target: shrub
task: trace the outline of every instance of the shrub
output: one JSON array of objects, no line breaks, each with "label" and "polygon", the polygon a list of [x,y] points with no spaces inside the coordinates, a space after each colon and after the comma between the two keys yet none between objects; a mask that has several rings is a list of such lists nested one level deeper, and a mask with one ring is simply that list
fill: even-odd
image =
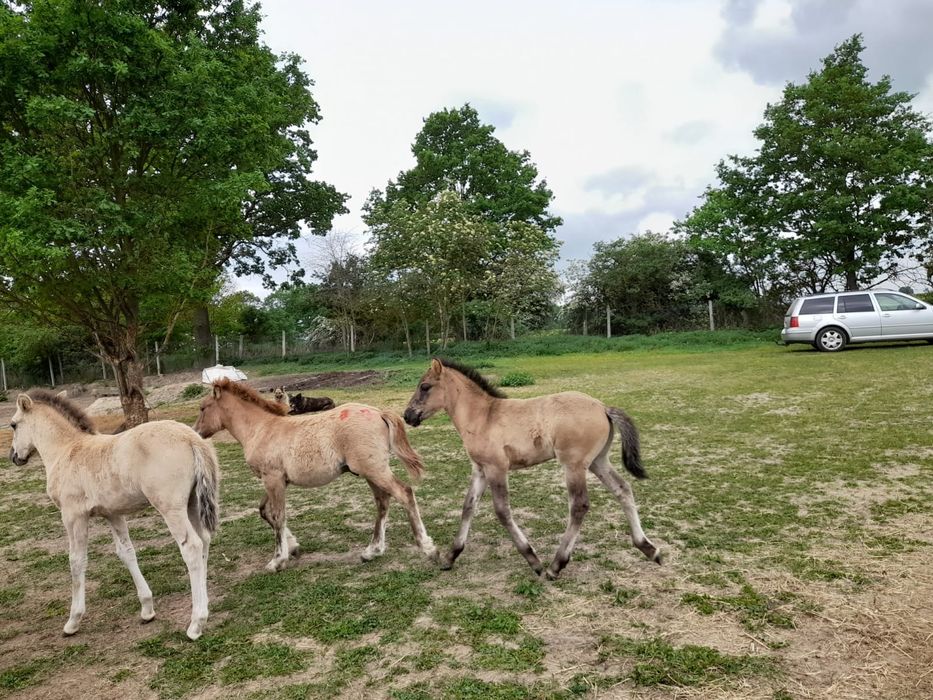
[{"label": "shrub", "polygon": [[193,399],[201,396],[204,392],[204,386],[200,384],[196,384],[192,383],[185,387],[180,396],[184,400]]},{"label": "shrub", "polygon": [[532,375],[527,372],[518,371],[508,373],[501,378],[498,385],[505,387],[517,387],[531,385],[535,383],[535,381]]}]

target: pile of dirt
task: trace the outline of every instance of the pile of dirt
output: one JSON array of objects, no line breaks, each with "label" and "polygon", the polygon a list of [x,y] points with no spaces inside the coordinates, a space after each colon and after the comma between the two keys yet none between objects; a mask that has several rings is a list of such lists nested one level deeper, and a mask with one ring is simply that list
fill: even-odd
[{"label": "pile of dirt", "polygon": [[347,388],[382,384],[385,380],[385,372],[372,370],[362,371],[342,371],[328,372],[312,375],[301,374],[273,377],[265,377],[246,382],[252,387],[262,392],[272,391],[275,387],[284,386],[286,392],[295,392],[328,388]]}]

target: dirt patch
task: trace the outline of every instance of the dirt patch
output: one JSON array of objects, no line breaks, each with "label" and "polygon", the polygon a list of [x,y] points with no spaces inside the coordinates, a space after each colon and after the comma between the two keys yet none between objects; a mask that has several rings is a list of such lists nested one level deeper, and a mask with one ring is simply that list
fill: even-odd
[{"label": "dirt patch", "polygon": [[246,383],[261,392],[268,392],[279,386],[284,386],[286,392],[294,392],[327,388],[349,388],[382,384],[385,380],[385,372],[371,370],[362,371],[328,372],[313,375],[301,374],[266,377],[250,380]]}]

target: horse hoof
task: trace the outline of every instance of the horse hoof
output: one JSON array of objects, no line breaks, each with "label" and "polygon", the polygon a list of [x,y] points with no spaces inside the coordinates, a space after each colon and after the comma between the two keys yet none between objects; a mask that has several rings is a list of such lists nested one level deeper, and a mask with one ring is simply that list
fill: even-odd
[{"label": "horse hoof", "polygon": [[544,573],[544,576],[547,580],[552,581],[556,580],[559,576],[559,572],[552,571],[549,567]]},{"label": "horse hoof", "polygon": [[155,619],[155,615],[154,611],[148,614],[142,613],[140,619],[142,624],[147,624]]},{"label": "horse hoof", "polygon": [[266,571],[273,573],[277,572],[284,569],[287,560],[282,560],[272,559],[265,567]]},{"label": "horse hoof", "polygon": [[653,558],[652,559],[656,564],[661,565],[663,564],[663,559],[660,550],[657,550]]},{"label": "horse hoof", "polygon": [[452,569],[454,565],[454,561],[447,557],[439,558],[439,566],[441,570],[447,571]]},{"label": "horse hoof", "polygon": [[186,632],[187,637],[194,642],[202,636],[202,632],[200,626],[190,625]]},{"label": "horse hoof", "polygon": [[77,633],[79,629],[81,619],[79,618],[77,619],[69,619],[64,626],[63,631],[64,636],[71,636]]}]

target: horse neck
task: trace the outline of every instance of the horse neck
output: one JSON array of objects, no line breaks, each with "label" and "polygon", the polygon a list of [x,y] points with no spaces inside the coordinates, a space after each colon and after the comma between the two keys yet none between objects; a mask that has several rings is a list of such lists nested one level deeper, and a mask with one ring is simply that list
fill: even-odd
[{"label": "horse neck", "polygon": [[459,434],[463,436],[479,429],[488,413],[490,404],[496,399],[485,392],[468,379],[457,372],[451,372],[447,380],[445,409]]},{"label": "horse neck", "polygon": [[252,403],[229,395],[228,404],[224,410],[225,415],[224,426],[237,441],[245,448],[253,442],[258,431],[271,419],[277,417],[264,409]]},{"label": "horse neck", "polygon": [[41,406],[34,410],[42,411],[42,419],[36,422],[33,444],[42,460],[47,472],[50,468],[69,447],[74,440],[80,437],[82,432],[67,419],[49,407]]}]

